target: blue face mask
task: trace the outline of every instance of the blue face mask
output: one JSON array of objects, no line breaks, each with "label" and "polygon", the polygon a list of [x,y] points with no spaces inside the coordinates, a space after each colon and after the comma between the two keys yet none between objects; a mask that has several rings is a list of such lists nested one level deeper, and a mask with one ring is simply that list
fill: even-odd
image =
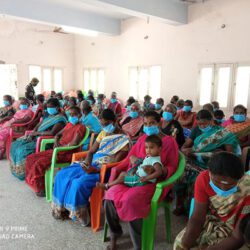
[{"label": "blue face mask", "polygon": [[224,123],[225,121],[225,119],[216,119],[216,121],[220,124]]},{"label": "blue face mask", "polygon": [[131,110],[131,106],[130,105],[126,107],[126,111],[130,112]]},{"label": "blue face mask", "polygon": [[173,120],[173,114],[170,112],[164,111],[162,117],[163,115],[163,119],[167,121],[169,121]]},{"label": "blue face mask", "polygon": [[28,109],[28,105],[26,104],[20,104],[19,108],[21,109],[19,110],[27,110]]},{"label": "blue face mask", "polygon": [[99,99],[97,99],[97,103],[100,104],[103,102]]},{"label": "blue face mask", "polygon": [[91,100],[87,100],[91,106],[92,104],[93,106],[93,101]]},{"label": "blue face mask", "polygon": [[137,118],[138,116],[138,112],[136,111],[131,111],[129,114],[130,117],[133,118]]},{"label": "blue face mask", "polygon": [[47,111],[49,115],[56,115],[58,112],[57,108],[53,107],[49,107],[48,109],[47,107]]},{"label": "blue face mask", "polygon": [[234,187],[226,191],[222,190],[215,185],[210,178],[210,183],[209,183],[211,187],[218,196],[227,197],[235,193],[236,191],[237,193],[237,186]]},{"label": "blue face mask", "polygon": [[112,103],[116,103],[117,101],[117,99],[115,98],[111,98],[110,101]]},{"label": "blue face mask", "polygon": [[69,116],[68,120],[71,124],[75,125],[79,122],[79,118],[75,116]]},{"label": "blue face mask", "polygon": [[181,110],[181,108],[180,107],[176,107],[177,110]]},{"label": "blue face mask", "polygon": [[243,114],[237,114],[233,115],[234,120],[237,122],[244,122],[246,120],[246,116]]},{"label": "blue face mask", "polygon": [[160,104],[156,103],[155,106],[156,111],[157,110],[161,109],[162,106]]},{"label": "blue face mask", "polygon": [[10,105],[10,102],[8,100],[4,100],[3,103],[3,104],[5,107]]},{"label": "blue face mask", "polygon": [[184,106],[183,109],[184,112],[190,112],[192,109],[192,107],[190,106]]},{"label": "blue face mask", "polygon": [[152,135],[156,135],[159,134],[160,131],[159,130],[158,126],[144,126],[143,128],[143,132],[148,136]]},{"label": "blue face mask", "polygon": [[111,134],[114,132],[115,128],[115,127],[111,122],[110,124],[104,127],[103,128],[103,129],[106,133]]},{"label": "blue face mask", "polygon": [[203,133],[207,132],[212,128],[210,124],[209,126],[208,126],[204,128],[201,128],[199,125],[199,128]]},{"label": "blue face mask", "polygon": [[60,104],[60,107],[63,107],[65,103],[65,101],[63,100],[59,100]]}]

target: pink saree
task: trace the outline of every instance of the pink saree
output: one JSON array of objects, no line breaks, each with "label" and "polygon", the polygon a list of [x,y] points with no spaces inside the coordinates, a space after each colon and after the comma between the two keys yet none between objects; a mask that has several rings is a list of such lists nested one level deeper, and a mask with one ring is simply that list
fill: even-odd
[{"label": "pink saree", "polygon": [[5,150],[6,142],[10,132],[11,125],[15,122],[19,120],[22,120],[26,118],[28,123],[29,118],[30,119],[32,119],[33,115],[33,114],[32,110],[29,109],[25,110],[20,110],[16,112],[12,119],[9,120],[0,125],[0,159],[2,159],[5,152]]},{"label": "pink saree", "polygon": [[[124,221],[132,221],[136,219],[144,218],[149,214],[150,208],[151,200],[155,191],[156,184],[148,184],[144,186],[130,187],[121,184],[112,187],[106,192],[105,197],[106,200],[112,200],[116,208],[119,218]],[[165,136],[162,140],[162,147],[161,160],[163,164],[167,169],[167,178],[171,176],[176,170],[178,165],[178,146],[173,138],[169,136]],[[146,155],[145,148],[145,140],[148,135],[142,135],[137,142],[132,148],[129,154],[126,158],[121,164],[116,167],[112,169],[111,173],[110,180],[114,180],[118,174],[122,171],[127,171],[132,167],[129,163],[129,157],[132,155],[144,159]],[[166,195],[169,189],[165,189],[162,198]]]}]

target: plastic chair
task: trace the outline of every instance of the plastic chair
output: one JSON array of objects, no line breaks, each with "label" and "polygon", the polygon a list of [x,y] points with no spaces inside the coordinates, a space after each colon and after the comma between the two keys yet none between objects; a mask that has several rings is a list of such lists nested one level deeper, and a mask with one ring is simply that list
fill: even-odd
[{"label": "plastic chair", "polygon": [[[56,162],[58,153],[60,152],[67,151],[71,150],[76,149],[82,146],[83,144],[87,139],[89,135],[89,130],[90,129],[86,128],[86,132],[84,137],[82,141],[76,146],[58,147],[53,150],[52,161],[50,169],[47,170],[45,174],[45,183],[46,199],[49,203],[52,199],[52,194],[53,184],[54,172],[55,168],[62,168],[67,166],[70,165],[70,162],[64,163],[58,163]],[[56,140],[54,139],[46,139],[41,141],[41,151],[45,151],[45,149],[46,145],[54,142]]]},{"label": "plastic chair", "polygon": [[[164,200],[163,201],[159,201],[161,197],[163,190],[167,187],[171,185],[175,182],[181,177],[184,172],[185,166],[185,158],[183,154],[179,152],[179,162],[177,170],[170,178],[156,185],[156,189],[153,197],[151,201],[151,209],[149,215],[143,219],[142,234],[142,250],[154,250],[154,241],[156,228],[157,212],[159,207],[164,207],[165,211],[166,234],[167,242],[171,244],[171,218],[170,203]],[[103,241],[105,242],[107,239],[108,224],[105,222]]]},{"label": "plastic chair", "polygon": [[[104,194],[104,190],[95,187],[92,192],[90,199],[91,220],[91,227],[94,232],[98,231],[100,229],[101,223],[101,215],[102,201]],[[122,162],[117,162],[115,163],[107,164],[103,164],[100,170],[100,182],[104,184],[106,174],[109,169],[116,166]],[[88,151],[84,152],[74,153],[72,159],[72,163],[76,161],[84,160],[86,157],[88,153]]]}]

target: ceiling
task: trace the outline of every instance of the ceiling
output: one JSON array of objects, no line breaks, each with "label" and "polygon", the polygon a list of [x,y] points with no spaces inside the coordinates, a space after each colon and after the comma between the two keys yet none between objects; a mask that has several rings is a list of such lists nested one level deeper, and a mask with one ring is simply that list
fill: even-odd
[{"label": "ceiling", "polygon": [[187,4],[179,0],[0,0],[0,14],[3,14],[15,17],[38,22],[55,26],[65,26],[72,27],[84,30],[97,32],[101,34],[114,35],[120,35],[121,31],[121,20],[133,17],[142,18],[144,19],[150,17],[150,19],[174,25],[187,24],[188,8]]}]

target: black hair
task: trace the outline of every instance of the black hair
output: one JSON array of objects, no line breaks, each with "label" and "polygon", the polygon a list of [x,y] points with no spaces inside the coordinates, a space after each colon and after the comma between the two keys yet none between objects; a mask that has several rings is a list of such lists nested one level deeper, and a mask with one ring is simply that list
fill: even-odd
[{"label": "black hair", "polygon": [[114,110],[108,109],[104,109],[101,114],[100,118],[103,119],[110,121],[114,121],[114,122],[116,121],[116,117],[113,111]]},{"label": "black hair", "polygon": [[71,110],[75,111],[79,114],[81,114],[81,109],[77,106],[72,106],[72,108],[71,106],[69,110]]},{"label": "black hair", "polygon": [[221,110],[217,110],[214,112],[214,116],[217,117],[224,117],[225,116],[223,111]]},{"label": "black hair", "polygon": [[52,106],[60,108],[60,103],[58,99],[56,98],[49,98],[47,101],[46,105],[51,104]]},{"label": "black hair", "polygon": [[79,94],[83,94],[82,91],[83,90],[78,90],[76,91],[77,95]]},{"label": "black hair", "polygon": [[244,167],[242,162],[240,158],[234,154],[227,152],[220,152],[215,154],[214,154],[208,163],[208,167],[210,172],[215,175],[230,177],[230,178],[239,180],[244,174]]},{"label": "black hair", "polygon": [[184,107],[184,100],[183,99],[179,99],[176,104],[177,105],[183,105]]},{"label": "black hair", "polygon": [[83,100],[85,101],[81,102],[81,106],[82,110],[87,112],[88,113],[92,111],[92,108],[90,104],[87,100]]},{"label": "black hair", "polygon": [[84,95],[81,93],[77,93],[77,98],[81,100],[84,100]]},{"label": "black hair", "polygon": [[153,111],[147,111],[144,115],[144,117],[153,117],[155,121],[157,121],[159,123],[161,119],[160,113],[159,115],[157,112]]},{"label": "black hair", "polygon": [[98,94],[98,97],[96,98],[100,99],[104,99],[106,96],[103,94]]},{"label": "black hair", "polygon": [[23,97],[21,97],[20,99],[19,97],[19,101],[26,101],[24,102],[28,103],[29,106],[30,102],[27,98]]},{"label": "black hair", "polygon": [[193,102],[190,100],[185,100],[184,104],[185,103],[189,104],[187,105],[193,107]]},{"label": "black hair", "polygon": [[144,101],[146,99],[150,99],[151,101],[152,97],[148,95],[145,95],[144,97]]},{"label": "black hair", "polygon": [[242,105],[238,104],[240,105],[236,105],[233,110],[234,113],[236,110],[237,109],[243,109],[246,114],[247,112],[247,108],[246,108]]},{"label": "black hair", "polygon": [[4,95],[3,97],[7,98],[9,100],[10,104],[13,102],[13,99],[11,95]]},{"label": "black hair", "polygon": [[212,113],[207,110],[201,109],[203,110],[200,110],[197,114],[196,119],[199,120],[204,120],[211,121],[213,118]]},{"label": "black hair", "polygon": [[77,104],[77,100],[76,97],[70,97],[69,100],[69,102],[73,102],[74,106],[78,105]]},{"label": "black hair", "polygon": [[241,221],[240,220],[239,227],[240,233],[243,235],[244,239],[248,242],[250,242],[250,213],[249,213],[245,216],[244,217]]},{"label": "black hair", "polygon": [[211,112],[213,115],[214,107],[211,103],[207,103],[203,105],[203,110],[207,110]]},{"label": "black hair", "polygon": [[44,103],[45,99],[44,95],[40,94],[39,94],[37,95],[36,96],[36,100],[41,101],[39,102]]},{"label": "black hair", "polygon": [[159,101],[162,105],[163,107],[164,103],[164,99],[162,98],[158,98],[157,101]]},{"label": "black hair", "polygon": [[162,141],[160,137],[156,135],[151,135],[147,137],[145,141],[146,142],[150,142],[155,144],[159,147],[162,147]]},{"label": "black hair", "polygon": [[127,101],[127,104],[130,105],[131,105],[135,102],[137,101],[133,98],[135,97],[129,97]]},{"label": "black hair", "polygon": [[91,95],[89,96],[88,96],[87,100],[91,100],[93,103],[91,104],[95,104],[95,102],[96,102],[94,97]]},{"label": "black hair", "polygon": [[61,94],[60,92],[56,94],[55,97],[60,100],[64,99],[63,98],[62,92]]},{"label": "black hair", "polygon": [[173,97],[172,95],[171,101],[173,102],[177,102],[179,100],[179,96],[175,95]]}]

